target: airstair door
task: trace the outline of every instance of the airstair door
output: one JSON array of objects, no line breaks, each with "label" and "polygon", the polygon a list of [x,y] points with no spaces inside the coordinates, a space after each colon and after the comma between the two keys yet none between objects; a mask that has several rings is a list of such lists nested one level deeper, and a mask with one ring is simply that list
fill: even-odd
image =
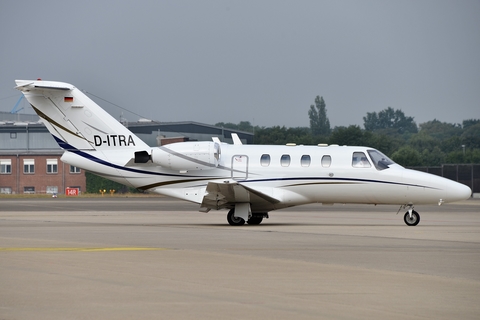
[{"label": "airstair door", "polygon": [[244,180],[248,178],[248,163],[249,159],[247,155],[235,155],[232,157],[231,166],[231,178],[235,180]]}]

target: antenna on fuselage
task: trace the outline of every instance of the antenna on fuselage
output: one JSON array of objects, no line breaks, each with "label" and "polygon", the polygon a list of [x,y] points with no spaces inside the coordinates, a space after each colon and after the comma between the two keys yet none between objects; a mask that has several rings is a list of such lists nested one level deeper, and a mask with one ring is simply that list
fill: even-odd
[{"label": "antenna on fuselage", "polygon": [[231,135],[234,145],[243,145],[243,144],[238,136],[238,134],[236,133],[231,133]]}]

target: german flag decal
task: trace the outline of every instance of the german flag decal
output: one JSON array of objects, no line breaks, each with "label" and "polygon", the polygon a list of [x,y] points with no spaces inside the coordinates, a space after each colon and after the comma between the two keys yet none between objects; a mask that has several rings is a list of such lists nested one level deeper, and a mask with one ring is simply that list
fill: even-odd
[{"label": "german flag decal", "polygon": [[64,102],[73,102],[73,97],[64,97]]}]

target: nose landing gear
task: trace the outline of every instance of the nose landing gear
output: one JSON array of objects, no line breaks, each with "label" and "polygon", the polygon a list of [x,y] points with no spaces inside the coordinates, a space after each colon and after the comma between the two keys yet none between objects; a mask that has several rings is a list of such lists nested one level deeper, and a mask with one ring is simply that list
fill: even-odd
[{"label": "nose landing gear", "polygon": [[408,208],[408,211],[405,213],[404,218],[404,222],[409,226],[417,226],[420,221],[420,217],[419,213],[412,209],[414,207],[412,203],[409,204],[401,205],[397,213],[397,215],[399,211],[403,209]]},{"label": "nose landing gear", "polygon": [[417,212],[412,209],[411,209],[405,213],[404,218],[404,222],[409,226],[416,226],[420,221],[420,216]]}]

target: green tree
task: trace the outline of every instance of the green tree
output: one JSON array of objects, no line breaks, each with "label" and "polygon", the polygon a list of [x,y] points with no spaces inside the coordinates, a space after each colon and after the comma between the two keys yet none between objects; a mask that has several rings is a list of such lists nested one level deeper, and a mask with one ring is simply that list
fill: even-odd
[{"label": "green tree", "polygon": [[480,123],[480,119],[467,119],[462,122],[463,126],[463,129],[466,129],[471,126]]},{"label": "green tree", "polygon": [[440,140],[435,138],[432,136],[428,134],[423,131],[421,131],[421,132],[412,136],[409,142],[409,145],[413,147],[415,149],[420,152],[422,152],[425,150],[430,151],[434,149],[432,148],[438,147],[441,145]]},{"label": "green tree", "polygon": [[331,144],[345,145],[354,146],[361,146],[368,145],[364,135],[364,131],[357,125],[351,125],[348,127],[335,127],[330,137],[329,142]]},{"label": "green tree", "polygon": [[464,144],[467,149],[469,149],[480,148],[480,122],[473,125],[471,125],[466,128],[461,136],[461,141],[463,146]]},{"label": "green tree", "polygon": [[432,150],[424,149],[421,155],[422,162],[421,165],[426,166],[438,166],[446,162],[445,161],[446,156],[444,152],[442,152],[438,146],[435,146]]},{"label": "green tree", "polygon": [[284,126],[276,126],[267,128],[263,127],[262,128],[256,127],[255,132],[255,144],[270,144],[279,145],[288,143],[305,144],[314,144],[315,142],[313,137],[310,132],[309,128],[304,127],[292,128],[287,128]]},{"label": "green tree", "polygon": [[450,164],[459,164],[466,163],[466,158],[463,152],[461,151],[453,151],[449,153],[448,153],[446,157],[445,163]]},{"label": "green tree", "polygon": [[308,115],[310,119],[310,127],[312,134],[316,136],[319,135],[326,135],[330,134],[331,130],[330,123],[327,114],[326,105],[323,97],[317,96],[315,100],[315,105],[311,105],[309,110]]},{"label": "green tree", "polygon": [[457,124],[453,124],[439,121],[435,119],[434,120],[423,123],[419,125],[420,129],[419,133],[430,136],[436,139],[443,140],[448,139],[454,136],[460,136],[462,133],[462,129],[461,125]]},{"label": "green tree", "polygon": [[447,153],[460,150],[462,145],[462,142],[460,137],[458,136],[454,136],[444,140],[442,140],[440,146],[441,150],[446,153]]},{"label": "green tree", "polygon": [[421,166],[422,164],[422,158],[420,153],[416,150],[410,146],[407,145],[400,148],[400,149],[393,153],[391,157],[393,161],[403,166],[411,167],[414,166]]},{"label": "green tree", "polygon": [[248,121],[240,121],[238,125],[238,130],[248,132],[253,132],[253,125]]},{"label": "green tree", "polygon": [[363,117],[365,130],[370,131],[376,131],[386,129],[393,129],[397,134],[414,133],[419,132],[413,117],[407,117],[400,109],[396,110],[390,107],[386,109],[381,111],[377,114],[376,112],[370,113]]},{"label": "green tree", "polygon": [[364,122],[364,126],[365,130],[373,132],[379,130],[379,129],[383,129],[380,124],[377,113],[375,112],[369,113],[371,112],[367,112],[367,116],[363,117]]},{"label": "green tree", "polygon": [[255,144],[284,144],[286,137],[286,132],[287,128],[285,126],[279,127],[281,126],[276,126],[272,127],[264,128],[266,127],[257,128],[255,134]]},{"label": "green tree", "polygon": [[470,152],[471,154],[470,163],[476,164],[480,164],[480,149],[475,149]]},{"label": "green tree", "polygon": [[374,148],[382,152],[388,156],[390,156],[401,147],[405,143],[403,139],[399,138],[398,135],[387,135],[387,134],[365,131],[364,135],[367,139],[366,145],[370,147]]},{"label": "green tree", "polygon": [[129,192],[134,193],[138,192],[138,190],[113,181],[107,179],[94,174],[90,172],[86,172],[86,188],[88,193],[99,193],[99,190],[106,190],[107,194],[110,190],[114,190],[118,193],[124,193]]}]

